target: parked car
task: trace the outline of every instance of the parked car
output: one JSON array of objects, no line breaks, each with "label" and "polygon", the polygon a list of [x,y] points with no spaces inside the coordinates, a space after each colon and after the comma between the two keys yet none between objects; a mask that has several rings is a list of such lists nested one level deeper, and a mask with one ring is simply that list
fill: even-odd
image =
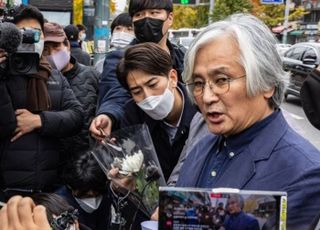
[{"label": "parked car", "polygon": [[311,43],[308,42],[304,43],[298,43],[292,46],[284,53],[283,62],[283,66],[284,70],[289,71],[291,73],[289,85],[285,93],[285,99],[290,94],[295,96],[300,97],[300,90],[303,82],[306,78],[309,73],[320,63],[320,43]]},{"label": "parked car", "polygon": [[177,44],[186,48],[187,49],[188,49],[194,39],[194,37],[180,37],[178,40]]},{"label": "parked car", "polygon": [[276,44],[276,47],[278,52],[280,56],[283,56],[286,51],[293,45],[289,44],[284,44],[278,43],[280,44]]}]

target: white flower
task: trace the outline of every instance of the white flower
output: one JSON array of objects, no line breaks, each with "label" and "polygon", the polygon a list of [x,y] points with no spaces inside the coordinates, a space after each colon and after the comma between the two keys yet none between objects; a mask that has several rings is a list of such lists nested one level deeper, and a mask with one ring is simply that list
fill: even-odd
[{"label": "white flower", "polygon": [[119,173],[126,175],[127,175],[130,173],[137,173],[141,169],[144,159],[143,153],[140,149],[137,153],[135,153],[132,155],[125,156],[125,157],[122,162],[121,166],[121,170],[119,170]]}]

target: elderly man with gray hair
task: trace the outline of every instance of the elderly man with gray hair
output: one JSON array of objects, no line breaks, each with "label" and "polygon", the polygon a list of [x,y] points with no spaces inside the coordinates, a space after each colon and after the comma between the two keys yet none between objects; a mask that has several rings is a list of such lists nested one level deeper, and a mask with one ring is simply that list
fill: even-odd
[{"label": "elderly man with gray hair", "polygon": [[227,206],[228,216],[227,216],[225,221],[224,222],[224,228],[228,230],[260,230],[259,224],[257,219],[253,216],[247,214],[243,211],[244,205],[244,201],[243,197],[239,194],[234,193],[236,194],[230,194],[230,195],[227,202]]},{"label": "elderly man with gray hair", "polygon": [[320,205],[320,152],[290,127],[284,118],[280,107],[284,94],[287,73],[283,71],[281,60],[276,50],[276,40],[266,25],[253,16],[242,14],[235,14],[225,20],[213,23],[198,35],[187,52],[185,61],[184,78],[192,98],[201,109],[204,118],[211,133],[205,136],[193,147],[183,165],[176,186],[185,187],[227,187],[250,190],[263,190],[286,191],[288,195],[288,229],[307,229],[318,212]]}]

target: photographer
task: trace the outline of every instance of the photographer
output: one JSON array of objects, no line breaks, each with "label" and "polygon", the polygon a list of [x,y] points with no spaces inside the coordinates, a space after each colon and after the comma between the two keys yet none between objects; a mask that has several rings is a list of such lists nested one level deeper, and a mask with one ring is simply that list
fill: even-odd
[{"label": "photographer", "polygon": [[[62,77],[59,71],[52,70],[45,57],[41,55],[43,48],[43,32],[44,18],[40,11],[36,8],[30,5],[21,5],[15,9],[13,17],[13,23],[19,28],[32,28],[30,29],[41,31],[41,37],[40,41],[33,45],[34,49],[40,56],[39,71],[32,74],[11,74],[12,69],[3,71],[0,83],[0,109],[1,113],[0,124],[0,199],[4,200],[16,194],[25,195],[36,192],[51,192],[57,187],[58,167],[60,163],[59,156],[60,148],[59,139],[76,134],[81,129],[83,121],[83,111],[80,104],[76,99],[66,79]],[[1,65],[6,64],[7,54],[4,50],[0,50]]]}]

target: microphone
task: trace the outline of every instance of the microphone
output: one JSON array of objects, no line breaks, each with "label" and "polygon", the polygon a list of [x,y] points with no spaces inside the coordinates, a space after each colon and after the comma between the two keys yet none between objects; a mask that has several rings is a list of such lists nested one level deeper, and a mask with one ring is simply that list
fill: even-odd
[{"label": "microphone", "polygon": [[2,22],[4,23],[0,23],[0,48],[4,49],[6,52],[11,53],[15,52],[20,44],[22,40],[22,36],[20,30],[12,23],[6,22]]}]

